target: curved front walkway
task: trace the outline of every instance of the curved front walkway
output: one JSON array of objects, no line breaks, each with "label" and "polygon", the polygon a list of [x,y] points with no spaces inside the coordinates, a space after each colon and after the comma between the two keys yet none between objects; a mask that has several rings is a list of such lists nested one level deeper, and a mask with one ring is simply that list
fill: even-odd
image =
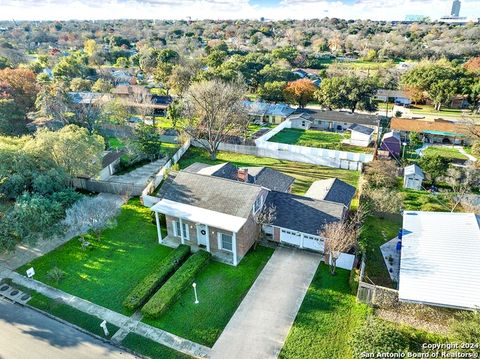
[{"label": "curved front walkway", "polygon": [[321,259],[320,255],[296,249],[278,247],[253,285],[213,347],[211,353],[211,358],[226,359],[253,359],[257,358],[261,359],[276,358],[281,350]]}]

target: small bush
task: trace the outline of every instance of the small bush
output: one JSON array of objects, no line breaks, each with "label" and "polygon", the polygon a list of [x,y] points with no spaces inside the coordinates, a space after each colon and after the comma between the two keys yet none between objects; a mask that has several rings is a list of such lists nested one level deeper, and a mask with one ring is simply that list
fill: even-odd
[{"label": "small bush", "polygon": [[162,260],[152,273],[145,277],[129,294],[123,303],[124,307],[133,311],[142,306],[151,296],[185,260],[190,253],[190,247],[186,245],[180,245],[166,257]]},{"label": "small bush", "polygon": [[49,279],[49,280],[53,281],[58,284],[64,277],[65,276],[65,272],[56,266],[55,266],[47,272],[47,276]]},{"label": "small bush", "polygon": [[195,277],[199,272],[210,260],[211,254],[202,250],[196,253],[189,258],[152,297],[142,309],[142,313],[146,316],[152,318],[157,318],[163,314],[180,296],[185,289],[193,283]]}]

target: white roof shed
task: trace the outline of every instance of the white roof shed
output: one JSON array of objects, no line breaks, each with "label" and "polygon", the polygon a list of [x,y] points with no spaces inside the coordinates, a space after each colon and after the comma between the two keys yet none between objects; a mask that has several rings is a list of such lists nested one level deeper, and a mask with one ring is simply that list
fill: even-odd
[{"label": "white roof shed", "polygon": [[478,218],[474,214],[468,213],[457,213],[406,211],[403,216],[403,234],[401,256],[399,286],[399,299],[403,301],[463,309],[480,309],[480,231]]}]

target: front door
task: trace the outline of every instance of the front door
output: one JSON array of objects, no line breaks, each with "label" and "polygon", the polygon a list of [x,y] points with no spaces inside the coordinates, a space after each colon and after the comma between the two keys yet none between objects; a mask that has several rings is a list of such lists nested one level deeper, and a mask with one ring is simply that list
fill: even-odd
[{"label": "front door", "polygon": [[207,230],[208,230],[206,225],[202,224],[197,224],[197,244],[200,245],[207,246],[208,235]]}]

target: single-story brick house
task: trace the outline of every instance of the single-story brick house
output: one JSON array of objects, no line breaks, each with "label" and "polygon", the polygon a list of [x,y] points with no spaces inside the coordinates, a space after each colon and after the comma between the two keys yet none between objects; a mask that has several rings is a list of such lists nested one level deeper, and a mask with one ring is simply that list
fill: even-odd
[{"label": "single-story brick house", "polygon": [[[255,242],[261,229],[255,218],[263,209],[269,207],[275,207],[275,219],[263,228],[272,241],[279,242],[323,252],[323,242],[318,233],[325,224],[343,219],[348,210],[348,205],[355,192],[353,186],[348,188],[349,192],[338,197],[338,202],[326,192],[324,200],[289,193],[293,181],[292,177],[266,167],[257,167],[237,168],[232,164],[228,163],[212,166],[196,163],[184,170],[170,175],[161,188],[159,201],[151,207],[156,216],[159,242],[174,246],[184,242],[195,248],[204,248],[217,258],[233,265],[237,265]],[[166,237],[162,236],[160,214],[165,215]],[[335,186],[336,191],[340,188]]]},{"label": "single-story brick house", "polygon": [[[300,117],[303,121],[311,121],[309,128],[327,131],[338,132],[343,132],[348,130],[354,124],[365,126],[373,129],[376,134],[378,131],[378,125],[381,118],[376,115],[363,114],[340,111],[335,111],[307,108],[298,108],[289,118],[295,119]],[[298,129],[302,127],[294,127]]]},{"label": "single-story brick house", "polygon": [[287,104],[281,103],[271,103],[259,101],[252,101],[244,100],[243,104],[252,122],[261,123],[279,124],[284,121],[287,117],[291,115],[295,110]]}]

